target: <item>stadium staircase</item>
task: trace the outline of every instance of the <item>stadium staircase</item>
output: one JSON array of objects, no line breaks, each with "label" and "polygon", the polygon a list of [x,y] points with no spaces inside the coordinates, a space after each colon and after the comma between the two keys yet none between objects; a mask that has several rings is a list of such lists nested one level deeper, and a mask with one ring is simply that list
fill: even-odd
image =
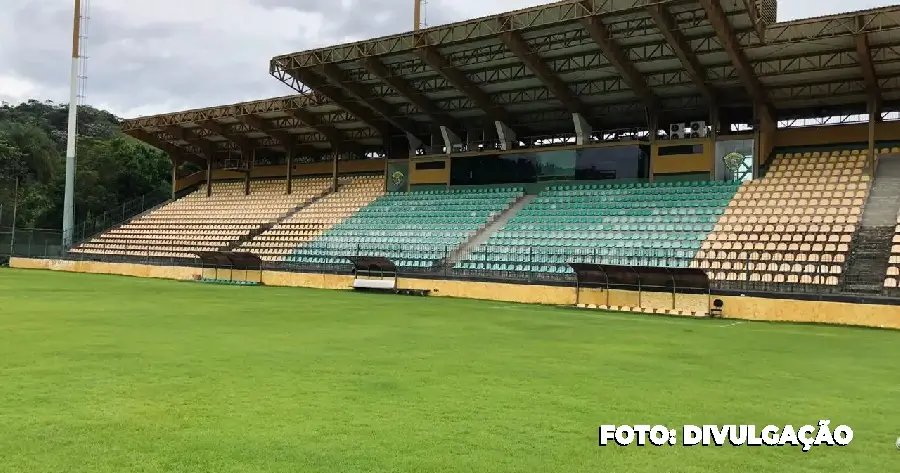
[{"label": "stadium staircase", "polygon": [[900,206],[900,154],[880,155],[875,178],[861,220],[861,225],[855,236],[844,278],[844,291],[868,294],[880,294],[883,288],[891,254],[892,241],[895,233],[895,227]]},{"label": "stadium staircase", "polygon": [[485,226],[479,230],[469,239],[454,251],[446,261],[447,264],[463,259],[475,248],[485,243],[495,232],[499,230],[515,215],[532,201],[538,195],[532,194],[526,194],[521,197],[506,210],[497,216]]},{"label": "stadium staircase", "polygon": [[247,251],[249,250],[240,248],[255,238],[291,217],[309,206],[333,193],[332,189],[329,188],[324,190],[320,193],[314,196],[308,201],[302,202],[286,212],[276,217],[273,221],[265,223],[255,229],[251,230],[249,234],[242,236],[237,240],[229,243],[224,251]]}]

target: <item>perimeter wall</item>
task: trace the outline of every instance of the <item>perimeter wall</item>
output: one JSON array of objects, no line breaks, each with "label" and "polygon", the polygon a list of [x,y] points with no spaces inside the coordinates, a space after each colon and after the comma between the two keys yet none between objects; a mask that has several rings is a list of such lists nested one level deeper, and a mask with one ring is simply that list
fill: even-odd
[{"label": "perimeter wall", "polygon": [[[752,320],[807,322],[856,325],[900,329],[900,306],[733,296],[714,296],[724,302],[723,317]],[[556,305],[575,305],[577,292],[571,287],[424,279],[400,279],[400,288],[431,290],[433,296],[466,298],[510,302]],[[201,274],[199,268],[41,259],[12,258],[9,265],[16,268],[39,269],[100,274],[108,274],[190,281]],[[578,302],[585,304],[638,307],[649,309],[675,309],[685,311],[705,311],[709,306],[709,297],[699,295],[678,295],[673,303],[672,294],[623,291],[582,290]],[[264,271],[262,275],[263,283],[270,286],[303,287],[340,290],[350,289],[352,283],[352,276]]]}]

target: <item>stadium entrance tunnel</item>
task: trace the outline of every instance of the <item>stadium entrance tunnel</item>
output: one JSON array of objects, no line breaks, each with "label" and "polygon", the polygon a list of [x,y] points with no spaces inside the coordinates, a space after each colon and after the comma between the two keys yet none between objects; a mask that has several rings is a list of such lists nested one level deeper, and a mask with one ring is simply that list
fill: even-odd
[{"label": "stadium entrance tunnel", "polygon": [[[707,316],[711,314],[711,294],[708,276],[702,270],[695,268],[650,267],[585,263],[569,263],[576,276],[575,295],[576,306],[585,308],[672,315]],[[682,304],[684,296],[689,296],[694,303],[698,295],[705,300],[704,307],[697,307],[696,303]],[[630,301],[624,302],[621,295],[631,294]],[[590,300],[584,295],[591,293]]]},{"label": "stadium entrance tunnel", "polygon": [[399,289],[398,284],[398,273],[396,263],[384,257],[374,256],[345,256],[353,265],[353,289],[358,291],[379,292],[407,295],[426,296],[431,292],[426,289]]},{"label": "stadium entrance tunnel", "polygon": [[234,285],[262,285],[262,261],[260,257],[252,253],[244,252],[233,252],[217,251],[215,252],[200,252],[194,253],[199,257],[201,264],[201,273],[196,279],[201,282]]}]

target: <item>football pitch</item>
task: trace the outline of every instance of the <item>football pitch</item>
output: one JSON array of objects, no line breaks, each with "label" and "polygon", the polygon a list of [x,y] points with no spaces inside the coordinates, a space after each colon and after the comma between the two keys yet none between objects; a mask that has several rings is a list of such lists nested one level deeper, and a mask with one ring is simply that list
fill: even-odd
[{"label": "football pitch", "polygon": [[[420,298],[292,288],[236,287],[122,277],[0,269],[0,472],[403,472],[626,472],[630,473],[871,472],[898,471],[900,453],[894,444],[900,433],[900,332],[851,328],[669,318],[443,298]],[[814,447],[806,454],[798,447],[597,447],[600,424],[696,424],[815,425],[821,418],[852,427],[855,437],[848,447]]]}]

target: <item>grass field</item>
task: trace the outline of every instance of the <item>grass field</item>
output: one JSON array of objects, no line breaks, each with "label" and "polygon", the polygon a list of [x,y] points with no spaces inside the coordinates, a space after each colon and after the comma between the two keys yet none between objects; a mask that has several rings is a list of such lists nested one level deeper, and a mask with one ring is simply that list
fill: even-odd
[{"label": "grass field", "polygon": [[[0,276],[0,472],[480,472],[566,473],[573,472],[880,472],[897,471],[900,455],[893,442],[900,434],[900,332],[834,327],[676,319],[452,299],[388,296],[286,288],[240,288],[167,281],[5,269]],[[856,437],[847,448],[777,448],[597,447],[599,424],[814,424],[821,418],[852,426]]]}]

